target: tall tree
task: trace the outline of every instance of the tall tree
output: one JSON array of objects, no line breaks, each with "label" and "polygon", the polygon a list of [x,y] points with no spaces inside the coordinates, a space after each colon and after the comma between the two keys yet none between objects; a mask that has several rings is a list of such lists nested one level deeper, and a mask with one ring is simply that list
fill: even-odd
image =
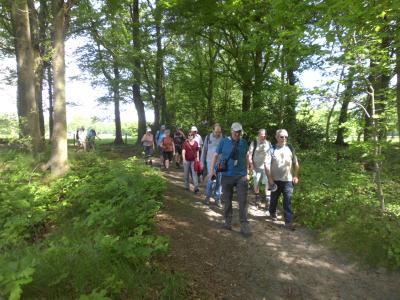
[{"label": "tall tree", "polygon": [[146,131],[146,119],[144,105],[141,95],[141,91],[140,91],[142,80],[141,55],[140,57],[141,49],[140,20],[140,15],[139,0],[133,0],[133,2],[130,6],[130,15],[132,23],[131,28],[133,48],[133,76],[132,93],[133,99],[138,116],[138,136],[137,143],[140,144],[140,138]]},{"label": "tall tree", "polygon": [[52,138],[52,150],[50,162],[52,176],[62,176],[68,169],[68,154],[67,133],[66,110],[65,87],[65,39],[68,22],[68,17],[71,9],[79,0],[71,0],[67,1],[61,0],[52,0],[53,10],[53,20],[54,40],[53,44],[54,50],[53,62],[54,86],[54,126]]},{"label": "tall tree", "polygon": [[29,10],[27,0],[18,0],[16,1],[11,1],[13,23],[14,27],[15,42],[15,46],[17,62],[18,86],[18,97],[20,123],[23,136],[31,138],[33,149],[35,153],[39,152],[43,147],[43,143],[41,139],[38,110],[35,93],[34,52],[32,46],[30,25]]}]

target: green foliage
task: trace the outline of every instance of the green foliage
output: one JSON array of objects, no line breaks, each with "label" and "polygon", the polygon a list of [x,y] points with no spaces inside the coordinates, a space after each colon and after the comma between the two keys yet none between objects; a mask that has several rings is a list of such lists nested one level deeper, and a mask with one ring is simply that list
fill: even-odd
[{"label": "green foliage", "polygon": [[23,297],[47,299],[64,297],[88,299],[111,299],[128,296],[132,298],[147,299],[159,294],[161,298],[181,298],[184,292],[181,278],[163,273],[153,266],[152,258],[155,254],[164,253],[168,250],[168,239],[153,234],[153,219],[160,207],[165,185],[164,181],[155,170],[148,168],[134,159],[114,163],[100,158],[93,154],[77,156],[71,167],[71,171],[64,177],[47,184],[40,182],[41,175],[33,170],[32,166],[35,162],[22,155],[13,158],[6,153],[0,166],[0,220],[1,224],[0,239],[0,294],[14,300]]},{"label": "green foliage", "polygon": [[[309,227],[320,230],[323,234],[328,236],[335,246],[349,251],[359,258],[371,264],[400,269],[400,217],[396,214],[400,209],[396,199],[398,194],[386,194],[386,202],[390,208],[387,212],[382,213],[379,208],[379,203],[376,197],[374,184],[371,179],[372,174],[364,169],[364,165],[369,159],[369,150],[363,143],[361,147],[355,144],[349,149],[322,149],[304,152],[300,154],[302,173],[302,180],[295,194],[295,208],[297,216],[301,222]],[[398,179],[393,177],[392,170],[387,170],[384,174],[384,190],[399,185]],[[394,153],[392,147],[384,149],[393,155],[393,159],[400,159],[399,155]]]}]

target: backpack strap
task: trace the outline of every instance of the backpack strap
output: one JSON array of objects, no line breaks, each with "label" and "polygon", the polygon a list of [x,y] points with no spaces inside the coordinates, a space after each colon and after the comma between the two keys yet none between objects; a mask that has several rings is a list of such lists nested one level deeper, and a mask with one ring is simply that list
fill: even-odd
[{"label": "backpack strap", "polygon": [[253,146],[252,159],[254,163],[254,155],[256,150],[257,144],[257,140],[254,140],[253,142]]}]

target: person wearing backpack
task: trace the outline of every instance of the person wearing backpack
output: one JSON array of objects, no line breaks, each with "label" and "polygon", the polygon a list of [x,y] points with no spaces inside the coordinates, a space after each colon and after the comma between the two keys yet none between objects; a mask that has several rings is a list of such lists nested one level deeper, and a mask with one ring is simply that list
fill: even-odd
[{"label": "person wearing backpack", "polygon": [[221,181],[222,189],[222,196],[224,200],[224,229],[228,230],[232,230],[232,222],[233,210],[232,203],[234,187],[236,187],[237,195],[239,206],[240,232],[244,237],[249,237],[251,233],[247,216],[247,203],[248,181],[248,163],[247,159],[248,145],[246,141],[241,137],[243,130],[242,125],[235,121],[231,126],[231,136],[227,138],[222,139],[214,155],[211,165],[211,176],[216,176],[215,164],[220,169],[221,162],[224,161],[224,171],[221,171],[222,175]]},{"label": "person wearing backpack", "polygon": [[277,219],[276,208],[277,210],[278,199],[281,194],[283,195],[283,203],[285,227],[290,230],[295,230],[293,223],[293,214],[291,206],[292,198],[294,187],[299,181],[299,170],[300,168],[298,160],[294,150],[292,146],[287,144],[288,136],[287,130],[283,129],[277,129],[276,136],[277,144],[272,147],[271,156],[271,162],[270,167],[267,166],[266,171],[269,179],[269,183],[271,186],[275,183],[277,185],[277,189],[271,192],[271,199],[269,209],[270,218],[275,221]]},{"label": "person wearing backpack", "polygon": [[173,137],[175,148],[175,163],[177,168],[180,168],[180,164],[182,163],[182,146],[186,138],[182,128],[177,128],[175,132],[174,133]]},{"label": "person wearing backpack", "polygon": [[258,138],[251,143],[249,149],[248,155],[249,169],[251,175],[252,173],[253,184],[253,188],[255,196],[255,203],[256,207],[259,207],[261,201],[260,194],[260,185],[263,184],[265,185],[265,195],[266,207],[268,207],[269,203],[268,180],[265,171],[265,166],[270,163],[271,158],[270,154],[272,146],[270,142],[266,139],[267,137],[267,131],[264,129],[259,129],[258,134]]},{"label": "person wearing backpack", "polygon": [[156,133],[155,140],[156,141],[157,149],[161,155],[160,156],[160,168],[164,167],[163,148],[162,150],[161,143],[163,139],[164,139],[165,135],[166,126],[165,125],[161,125],[160,130],[159,129]]},{"label": "person wearing backpack", "polygon": [[88,144],[88,149],[90,150],[92,150],[90,149],[95,150],[95,142],[96,136],[98,139],[95,129],[91,128],[93,129],[90,129],[87,136]]},{"label": "person wearing backpack", "polygon": [[175,147],[173,139],[170,135],[170,130],[166,129],[168,130],[165,130],[165,135],[161,142],[161,145],[163,156],[165,168],[168,172],[169,168],[170,162],[172,162],[173,157],[175,154]]},{"label": "person wearing backpack", "polygon": [[207,167],[207,172],[208,176],[205,193],[205,199],[204,201],[205,205],[208,205],[211,196],[214,189],[214,194],[215,204],[219,207],[221,207],[221,187],[220,183],[221,179],[221,173],[217,174],[214,178],[210,176],[211,172],[211,165],[212,159],[217,148],[219,144],[223,137],[222,134],[222,130],[220,124],[216,123],[213,127],[213,131],[205,137],[201,155],[201,161],[204,167]]}]

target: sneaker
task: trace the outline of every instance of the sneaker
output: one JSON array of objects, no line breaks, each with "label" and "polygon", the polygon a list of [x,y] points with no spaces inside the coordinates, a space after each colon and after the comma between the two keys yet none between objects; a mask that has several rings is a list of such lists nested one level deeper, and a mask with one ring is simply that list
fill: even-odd
[{"label": "sneaker", "polygon": [[205,205],[209,205],[209,197],[206,196],[204,202]]},{"label": "sneaker", "polygon": [[220,200],[216,200],[215,203],[216,206],[220,208],[222,207],[222,205]]},{"label": "sneaker", "polygon": [[270,219],[274,221],[277,221],[277,215],[275,214],[270,214]]},{"label": "sneaker", "polygon": [[224,222],[223,227],[224,229],[228,230],[232,230],[232,225],[230,223],[226,222]]},{"label": "sneaker", "polygon": [[288,223],[285,223],[285,227],[284,225],[285,229],[292,231],[295,231],[295,227],[292,222]]},{"label": "sneaker", "polygon": [[251,232],[250,227],[248,223],[242,223],[240,227],[240,232],[244,238],[245,236],[246,238],[251,236]]}]

